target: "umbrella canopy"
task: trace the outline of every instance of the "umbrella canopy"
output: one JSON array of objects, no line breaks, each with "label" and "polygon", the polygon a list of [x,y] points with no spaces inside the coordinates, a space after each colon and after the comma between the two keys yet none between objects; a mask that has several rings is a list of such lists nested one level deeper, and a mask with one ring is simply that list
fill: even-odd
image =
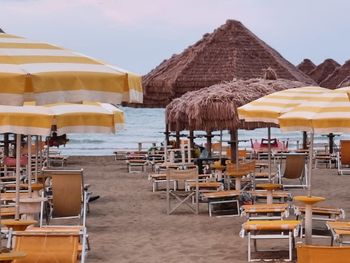
[{"label": "umbrella canopy", "polygon": [[124,122],[124,113],[118,108],[110,104],[102,103],[91,103],[79,104],[62,103],[45,106],[52,112],[54,118],[54,125],[56,125],[58,136],[67,133],[114,133],[118,127],[120,127]]},{"label": "umbrella canopy", "polygon": [[142,102],[143,97],[142,93],[141,78],[134,74],[71,51],[50,44],[37,42],[31,40],[8,34],[0,33],[0,104],[7,105],[23,105],[23,101],[29,101],[34,100],[39,105],[58,102],[80,102],[84,100],[107,102],[118,104],[122,102]]},{"label": "umbrella canopy", "polygon": [[203,130],[207,131],[220,130],[234,130],[240,128],[245,128],[250,129],[262,127],[267,127],[264,123],[258,121],[257,123],[249,123],[239,120],[237,112],[237,107],[268,94],[288,88],[304,86],[306,84],[296,81],[292,81],[283,79],[271,80],[261,79],[239,80],[235,80],[218,84],[196,91],[188,92],[181,97],[173,100],[166,108],[166,122],[169,126],[169,130],[175,131],[188,130]]},{"label": "umbrella canopy", "polygon": [[13,133],[27,135],[34,135],[49,136],[54,117],[52,113],[48,108],[40,106],[8,106],[0,105],[0,133]]},{"label": "umbrella canopy", "polygon": [[323,93],[309,101],[303,103],[278,118],[281,129],[287,131],[300,131],[298,130],[309,131],[315,133],[350,132],[350,106],[348,94],[350,91],[350,87],[346,87]]},{"label": "umbrella canopy", "polygon": [[279,124],[278,117],[294,108],[300,104],[311,99],[312,98],[321,94],[328,90],[324,88],[318,87],[308,86],[310,87],[302,87],[294,88],[276,92],[263,97],[242,106],[238,108],[239,119],[243,119],[247,122],[261,122]]}]

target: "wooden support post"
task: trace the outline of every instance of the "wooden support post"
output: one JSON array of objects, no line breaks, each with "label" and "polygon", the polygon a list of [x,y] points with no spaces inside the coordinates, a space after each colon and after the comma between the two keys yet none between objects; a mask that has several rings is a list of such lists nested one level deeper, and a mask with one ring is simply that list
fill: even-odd
[{"label": "wooden support post", "polygon": [[238,147],[237,141],[238,143],[238,135],[237,130],[231,130],[230,133],[230,144],[231,154],[230,158],[232,163],[237,163],[238,152],[237,145]]},{"label": "wooden support post", "polygon": [[211,131],[207,131],[207,136],[206,134],[207,141],[207,145],[208,157],[211,157],[212,143],[212,136],[213,138],[212,133]]}]

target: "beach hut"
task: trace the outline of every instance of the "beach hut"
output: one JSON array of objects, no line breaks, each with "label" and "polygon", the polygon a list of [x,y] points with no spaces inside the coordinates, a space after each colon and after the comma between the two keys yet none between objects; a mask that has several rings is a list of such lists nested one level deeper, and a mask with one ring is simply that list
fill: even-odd
[{"label": "beach hut", "polygon": [[333,73],[335,69],[336,69],[341,66],[340,65],[339,63],[332,59],[326,59],[313,70],[308,74],[312,79],[318,83],[320,83]]},{"label": "beach hut", "polygon": [[308,75],[309,75],[310,72],[316,68],[316,66],[310,59],[306,58],[307,59],[304,59],[301,63],[296,66],[299,70]]},{"label": "beach hut", "polygon": [[230,81],[235,78],[240,79],[248,79],[261,77],[264,69],[271,67],[277,74],[279,78],[299,81],[305,83],[315,84],[313,80],[301,72],[278,53],[246,28],[241,22],[233,20],[228,20],[225,24],[218,28],[212,34],[205,34],[201,40],[186,49],[181,53],[173,56],[169,59],[165,60],[157,67],[143,77],[144,97],[144,107],[165,107],[171,100],[180,96],[189,91],[197,90],[217,84],[223,81]]},{"label": "beach hut", "polygon": [[239,120],[237,111],[237,107],[241,106],[249,102],[271,93],[284,89],[304,86],[306,84],[296,81],[281,79],[274,80],[260,79],[240,80],[236,79],[230,82],[225,82],[218,84],[196,91],[192,91],[185,94],[181,97],[174,100],[166,107],[166,126],[169,131],[174,131],[179,132],[183,130],[190,130],[190,140],[193,140],[193,131],[207,131],[207,138],[208,152],[210,152],[211,139],[213,131],[229,130],[231,135],[231,159],[235,160],[235,151],[237,144],[237,129],[241,128],[246,129],[251,129],[265,127],[267,125],[261,122],[249,123]]},{"label": "beach hut", "polygon": [[350,60],[349,60],[345,62],[345,64],[340,67],[336,68],[331,75],[330,74],[327,78],[320,82],[320,86],[328,88],[333,89],[337,88],[346,78],[350,76]]}]

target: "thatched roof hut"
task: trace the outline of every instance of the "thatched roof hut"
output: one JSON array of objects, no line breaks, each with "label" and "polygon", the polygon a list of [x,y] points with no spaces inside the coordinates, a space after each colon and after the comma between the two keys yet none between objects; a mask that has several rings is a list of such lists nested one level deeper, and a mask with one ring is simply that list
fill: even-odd
[{"label": "thatched roof hut", "polygon": [[350,76],[350,60],[347,60],[344,65],[335,69],[333,73],[326,78],[326,79],[321,82],[320,81],[320,86],[328,88],[333,89],[337,88],[344,80]]},{"label": "thatched roof hut", "polygon": [[144,97],[144,106],[149,107],[164,107],[173,99],[179,97],[188,91],[197,90],[225,81],[229,81],[235,78],[240,79],[246,79],[262,77],[264,69],[270,67],[274,69],[279,77],[284,79],[297,80],[306,83],[314,84],[314,81],[300,71],[285,59],[276,51],[269,46],[250,31],[239,21],[229,20],[223,25],[210,34],[205,34],[201,40],[186,49],[180,54],[174,55],[169,59],[164,61],[149,73],[143,77]]},{"label": "thatched roof hut", "polygon": [[310,72],[316,68],[316,66],[311,60],[306,58],[307,59],[304,59],[301,63],[296,66],[298,69],[307,75],[309,75]]},{"label": "thatched roof hut", "polygon": [[330,59],[326,59],[325,61],[320,64],[312,71],[308,74],[310,77],[318,83],[320,83],[324,80],[331,74],[333,73],[336,68],[340,67],[340,64],[335,61],[336,60]]},{"label": "thatched roof hut", "polygon": [[301,82],[282,79],[272,80],[259,79],[241,80],[236,79],[230,82],[225,82],[195,91],[188,92],[179,98],[174,99],[166,108],[166,123],[170,131],[193,130],[215,131],[216,130],[235,130],[239,128],[251,128],[266,127],[265,123],[246,123],[239,120],[236,108],[268,94],[285,89],[290,88],[305,86],[305,84]]}]

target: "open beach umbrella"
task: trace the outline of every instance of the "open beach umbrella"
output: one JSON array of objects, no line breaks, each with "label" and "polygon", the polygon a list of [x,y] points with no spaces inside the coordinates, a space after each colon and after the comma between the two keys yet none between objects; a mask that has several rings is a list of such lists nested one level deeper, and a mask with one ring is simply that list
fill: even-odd
[{"label": "open beach umbrella", "polygon": [[141,81],[141,77],[137,75],[101,62],[86,56],[50,44],[38,42],[12,35],[0,33],[0,104],[5,105],[23,105],[23,101],[35,101],[39,105],[60,102],[80,102],[85,100],[105,102],[119,104],[122,102],[141,103],[143,96]]},{"label": "open beach umbrella", "polygon": [[16,210],[15,219],[19,219],[19,197],[20,167],[21,135],[35,135],[48,136],[50,133],[53,120],[53,116],[48,108],[37,106],[8,106],[0,105],[0,133],[15,133],[16,135],[16,202],[15,206]]},{"label": "open beach umbrella", "polygon": [[[314,97],[317,97],[324,92],[329,89],[319,87],[310,86],[306,87],[301,87],[283,90],[267,95],[249,103],[242,106],[238,108],[238,114],[240,119],[243,119],[247,122],[262,122],[274,124],[279,124],[278,117],[294,108],[300,104],[304,102],[309,100]],[[271,176],[271,154],[270,135],[271,137],[270,127],[268,127],[269,167],[269,173]]]},{"label": "open beach umbrella", "polygon": [[[347,94],[350,90],[350,87],[346,87],[326,92],[315,98],[303,103],[279,117],[279,124],[282,131],[309,131],[311,135],[310,142],[308,178],[308,198],[312,199],[311,191],[312,165],[313,141],[314,133],[350,132],[350,102]],[[311,244],[312,230],[312,213],[311,206],[309,206],[309,211],[306,211],[305,221],[306,237],[306,242]]]}]

